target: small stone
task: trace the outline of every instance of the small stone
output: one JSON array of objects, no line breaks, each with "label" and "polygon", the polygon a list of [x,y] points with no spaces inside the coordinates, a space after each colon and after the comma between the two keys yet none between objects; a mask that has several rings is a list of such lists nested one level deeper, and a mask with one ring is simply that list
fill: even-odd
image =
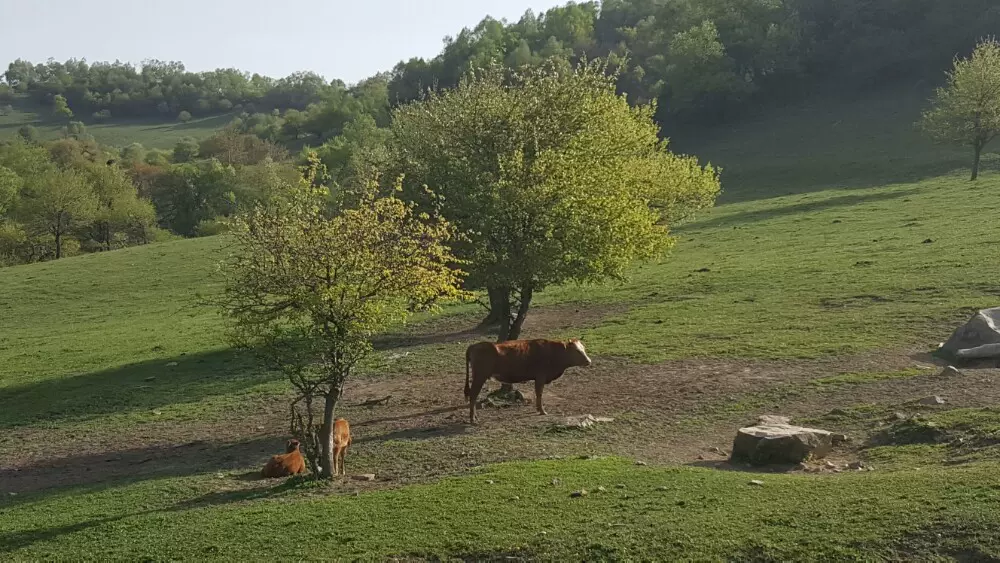
[{"label": "small stone", "polygon": [[619,489],[625,489],[626,487],[626,485],[622,483],[620,483],[615,485],[615,487]]},{"label": "small stone", "polygon": [[934,242],[933,239],[927,238],[921,243],[924,244],[930,244]]},{"label": "small stone", "polygon": [[603,486],[598,486],[596,490],[598,492],[605,492],[608,490]]},{"label": "small stone", "polygon": [[637,466],[645,466],[649,465],[645,462],[643,461],[635,461],[634,465],[635,464]]},{"label": "small stone", "polygon": [[367,481],[371,482],[376,480],[376,474],[360,474],[353,476],[353,480],[363,481]]},{"label": "small stone", "polygon": [[575,491],[574,491],[569,495],[573,498],[577,498],[586,496],[589,494],[587,490],[583,489]]},{"label": "small stone", "polygon": [[728,456],[728,454],[723,450],[717,447],[712,446],[714,447],[709,448],[708,452],[713,453],[722,456]]},{"label": "small stone", "polygon": [[831,461],[826,461],[824,465],[828,468],[831,469],[837,468],[838,466],[834,463]]},{"label": "small stone", "polygon": [[919,402],[920,404],[925,405],[942,405],[946,403],[944,399],[939,396],[931,396],[923,398]]},{"label": "small stone", "polygon": [[847,468],[854,470],[862,470],[866,468],[866,465],[861,461],[856,461],[849,464]]},{"label": "small stone", "polygon": [[486,484],[492,485],[496,483],[495,482],[494,480],[486,480]]},{"label": "small stone", "polygon": [[149,381],[153,381],[157,378],[154,376],[151,376],[144,378],[144,381],[151,382]]},{"label": "small stone", "polygon": [[152,414],[158,416],[162,414],[162,412],[158,410],[154,410],[153,409]]},{"label": "small stone", "polygon": [[170,362],[169,362],[165,365],[168,367],[174,367],[178,365],[178,362],[174,361]]},{"label": "small stone", "polygon": [[547,535],[547,531],[543,531],[539,532],[540,534],[541,535]]},{"label": "small stone", "polygon": [[551,485],[553,486],[557,486],[561,483],[560,479],[556,478],[553,478],[551,481]]},{"label": "small stone", "polygon": [[748,483],[751,485],[756,486],[763,486],[764,484],[764,482],[760,480],[752,480]]},{"label": "small stone", "polygon": [[255,428],[259,431],[261,431],[265,430],[265,427],[261,425],[259,425]]},{"label": "small stone", "polygon": [[660,486],[656,488],[656,490],[661,491],[668,491],[669,489],[669,487],[665,486]]},{"label": "small stone", "polygon": [[514,496],[510,499],[513,501],[517,501],[520,500],[520,497],[518,496]]},{"label": "small stone", "polygon": [[837,445],[848,441],[847,435],[842,433],[835,433],[831,435],[832,444]]},{"label": "small stone", "polygon": [[686,501],[684,500],[677,500],[675,504],[680,507],[682,507],[686,506]]}]

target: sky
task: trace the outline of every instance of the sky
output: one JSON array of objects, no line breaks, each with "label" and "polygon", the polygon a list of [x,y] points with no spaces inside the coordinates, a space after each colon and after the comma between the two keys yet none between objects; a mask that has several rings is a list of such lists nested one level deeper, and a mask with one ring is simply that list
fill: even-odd
[{"label": "sky", "polygon": [[146,58],[182,62],[191,72],[229,67],[279,78],[299,70],[315,71],[329,79],[339,78],[351,84],[376,73],[391,69],[397,62],[414,57],[433,57],[441,50],[444,36],[454,36],[464,27],[472,27],[487,15],[515,22],[529,8],[538,13],[566,2],[562,0],[173,0],[102,0],[98,2],[81,2],[73,0],[0,0],[0,73],[16,58],[37,62],[85,58],[88,62],[120,60],[137,64]]}]

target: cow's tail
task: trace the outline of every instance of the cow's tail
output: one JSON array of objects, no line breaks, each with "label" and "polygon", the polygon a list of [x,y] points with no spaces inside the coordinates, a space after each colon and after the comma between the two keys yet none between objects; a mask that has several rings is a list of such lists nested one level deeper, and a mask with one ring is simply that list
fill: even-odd
[{"label": "cow's tail", "polygon": [[469,398],[471,391],[470,382],[471,360],[471,346],[470,349],[467,349],[465,362],[466,364],[466,376],[464,392],[465,397]]}]

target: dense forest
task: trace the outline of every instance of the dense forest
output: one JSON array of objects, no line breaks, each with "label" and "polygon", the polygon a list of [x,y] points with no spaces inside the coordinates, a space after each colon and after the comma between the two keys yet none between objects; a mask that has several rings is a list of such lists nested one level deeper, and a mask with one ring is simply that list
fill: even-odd
[{"label": "dense forest", "polygon": [[[617,75],[617,89],[635,104],[655,103],[660,126],[697,125],[726,119],[755,104],[777,103],[813,90],[834,88],[849,93],[897,82],[938,84],[952,58],[970,53],[979,39],[1000,28],[1000,5],[994,0],[606,0],[602,2],[567,3],[538,15],[527,11],[516,23],[489,18],[446,39],[442,52],[432,59],[411,59],[353,85],[301,71],[279,80],[234,69],[190,73],[178,62],[146,61],[141,65],[75,60],[37,64],[21,60],[11,62],[0,84],[0,106],[25,97],[50,109],[54,119],[65,122],[64,139],[39,144],[31,127],[22,128],[20,140],[0,148],[0,263],[30,262],[80,250],[101,250],[174,234],[188,236],[217,232],[217,220],[265,189],[271,175],[294,175],[304,147],[315,149],[325,167],[329,186],[348,185],[362,168],[383,165],[388,157],[389,127],[396,108],[456,86],[469,71],[497,64],[514,69],[551,61],[568,65],[601,57]],[[171,151],[148,150],[138,144],[115,148],[98,146],[86,132],[86,122],[123,118],[187,120],[193,116],[232,114],[230,126],[209,140],[183,140]],[[48,194],[62,202],[71,191],[84,207],[68,225],[46,223],[37,201],[53,181],[64,191]],[[117,205],[133,215],[108,220],[108,210]],[[155,220],[131,198],[155,210]],[[101,193],[113,190],[119,205]],[[121,178],[131,179],[132,188],[124,190]],[[62,211],[49,209],[62,222]],[[66,233],[76,241],[66,247]]]}]

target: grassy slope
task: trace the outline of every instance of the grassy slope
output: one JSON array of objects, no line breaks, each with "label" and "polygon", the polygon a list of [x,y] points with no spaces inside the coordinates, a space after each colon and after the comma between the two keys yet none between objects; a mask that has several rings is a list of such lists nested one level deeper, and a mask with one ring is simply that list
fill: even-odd
[{"label": "grassy slope", "polygon": [[[934,466],[917,471],[901,461],[898,472],[829,476],[766,476],[763,489],[746,485],[753,475],[696,469],[651,469],[613,460],[509,464],[476,475],[355,498],[313,495],[311,487],[272,490],[267,499],[229,491],[212,475],[113,483],[92,489],[48,491],[0,501],[0,544],[23,558],[239,556],[320,557],[405,554],[479,555],[521,548],[534,555],[564,557],[770,556],[777,558],[821,558],[865,550],[886,556],[908,544],[911,555],[968,550],[998,553],[995,465],[987,461],[956,468]],[[571,302],[612,303],[620,312],[582,334],[595,354],[626,356],[642,361],[698,356],[787,358],[887,348],[940,339],[965,310],[995,303],[998,285],[981,265],[995,263],[1000,252],[990,219],[1000,203],[1000,179],[991,172],[976,186],[965,181],[962,154],[935,149],[911,133],[912,110],[889,116],[880,100],[865,105],[802,109],[759,124],[760,132],[741,127],[697,149],[727,168],[728,203],[681,229],[675,255],[664,264],[643,267],[625,287],[552,288],[540,297],[539,306]],[[195,292],[211,292],[211,267],[219,241],[203,238],[0,271],[0,427],[126,428],[155,416],[179,420],[205,420],[283,385],[226,350],[214,312],[196,306]],[[458,356],[462,343],[414,347],[404,370],[419,373]],[[608,487],[609,491],[569,500],[571,487]],[[547,485],[557,475],[563,486]]]},{"label": "grassy slope", "polygon": [[[168,120],[153,120],[143,119],[137,120],[113,119],[107,122],[96,122],[89,116],[77,116],[73,118],[83,121],[87,126],[87,131],[101,144],[120,147],[137,142],[148,148],[168,149],[173,147],[177,141],[185,137],[201,138],[208,137],[231,120],[232,114],[195,119],[187,123]],[[59,137],[66,121],[52,119],[49,115],[49,109],[31,103],[20,98],[13,106],[15,111],[9,115],[0,115],[0,140],[14,137],[21,126],[32,125],[38,130],[40,138],[46,140]]]}]

